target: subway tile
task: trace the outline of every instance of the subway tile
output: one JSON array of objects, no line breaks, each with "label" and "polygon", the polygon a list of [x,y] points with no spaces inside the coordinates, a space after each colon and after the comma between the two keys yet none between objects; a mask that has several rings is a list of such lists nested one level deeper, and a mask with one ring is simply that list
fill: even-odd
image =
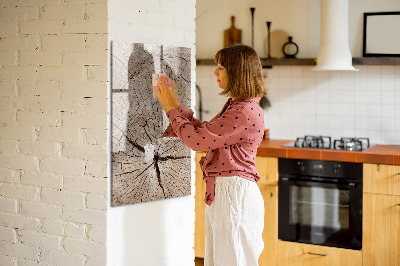
[{"label": "subway tile", "polygon": [[395,126],[395,121],[394,117],[389,117],[391,118],[385,117],[383,117],[382,120],[382,132],[387,131],[395,131],[396,125]]},{"label": "subway tile", "polygon": [[381,104],[381,91],[369,91],[367,92],[368,94],[368,104]]},{"label": "subway tile", "polygon": [[384,104],[381,106],[382,110],[382,117],[394,117],[395,115],[395,106],[390,104]]}]

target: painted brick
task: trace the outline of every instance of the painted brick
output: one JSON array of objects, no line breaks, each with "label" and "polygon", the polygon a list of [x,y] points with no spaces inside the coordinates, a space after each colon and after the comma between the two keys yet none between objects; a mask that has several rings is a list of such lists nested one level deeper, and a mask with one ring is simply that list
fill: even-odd
[{"label": "painted brick", "polygon": [[14,182],[15,176],[16,174],[14,170],[4,168],[0,168],[0,181],[7,182]]},{"label": "painted brick", "polygon": [[106,243],[106,237],[107,233],[106,232],[106,228],[104,227],[90,226],[89,230],[88,231],[88,235],[90,240],[97,242]]},{"label": "painted brick", "polygon": [[37,20],[39,21],[31,21],[21,22],[20,25],[20,32],[23,34],[59,34],[60,32],[61,27],[62,23],[61,21],[50,20],[46,21],[42,20]]},{"label": "painted brick", "polygon": [[0,256],[0,265],[9,266],[17,266],[17,259],[9,256],[1,255]]},{"label": "painted brick", "polygon": [[63,52],[63,64],[74,65],[106,65],[108,59],[106,55],[107,55],[107,51],[105,49],[103,53],[97,50],[87,50],[85,51],[67,51]]},{"label": "painted brick", "polygon": [[19,91],[21,95],[34,96],[39,96],[43,95],[50,96],[60,96],[61,92],[60,86],[58,82],[45,80],[40,80],[42,81],[18,81],[17,86],[18,84]]},{"label": "painted brick", "polygon": [[[63,0],[18,0],[18,6],[24,7],[25,6],[41,6],[47,4],[57,4],[61,2]],[[11,6],[15,6],[15,0],[3,0],[0,2],[0,6],[4,6],[6,7]]]},{"label": "painted brick", "polygon": [[16,244],[3,241],[0,241],[0,249],[2,254],[19,258],[26,258],[28,259],[37,260],[39,256],[39,252],[41,252],[36,248],[27,246],[17,243]]},{"label": "painted brick", "polygon": [[62,266],[72,266],[72,265],[76,266],[80,265],[84,265],[85,257],[74,254],[58,252],[53,251],[45,249],[41,249],[41,262],[53,265]]},{"label": "painted brick", "polygon": [[8,213],[0,212],[0,226],[22,229],[35,230],[39,230],[41,225],[40,221],[38,218],[28,217],[21,215]]},{"label": "painted brick", "polygon": [[19,96],[17,97],[13,97],[8,99],[10,103],[5,104],[5,106],[9,105],[11,109],[28,111],[26,110],[33,111],[40,111],[39,108],[39,101],[37,96]]},{"label": "painted brick", "polygon": [[82,67],[72,66],[59,66],[55,67],[45,66],[39,66],[37,69],[37,78],[40,80],[50,80],[65,81],[78,80],[82,80],[84,76],[84,72]]},{"label": "painted brick", "polygon": [[[13,139],[18,139],[33,140],[33,128],[28,126],[7,126],[5,127],[0,127],[0,137],[4,138]],[[0,165],[2,165],[1,162]]]},{"label": "painted brick", "polygon": [[57,19],[83,19],[84,15],[84,5],[75,5],[77,4],[69,5],[53,5],[43,6],[41,15],[41,19],[50,19],[48,20]]},{"label": "painted brick", "polygon": [[33,185],[42,187],[53,188],[62,188],[62,177],[58,175],[47,173],[40,172],[24,171],[21,175],[21,183],[29,185]]},{"label": "painted brick", "polygon": [[95,256],[89,257],[88,261],[86,262],[85,266],[95,266],[106,265],[107,258],[107,254],[106,253]]},{"label": "painted brick", "polygon": [[40,37],[38,36],[21,36],[17,37],[5,37],[0,39],[0,51],[6,51],[25,50],[35,50],[40,48]]},{"label": "painted brick", "polygon": [[39,195],[39,191],[37,187],[23,185],[17,184],[4,183],[0,183],[0,195],[11,198],[17,199],[34,200],[38,199]]},{"label": "painted brick", "polygon": [[89,99],[81,98],[73,97],[75,98],[69,97],[49,97],[41,96],[40,101],[41,101],[40,106],[41,110],[46,111],[56,111],[68,113],[93,113],[98,114],[101,109],[105,110],[103,114],[106,114],[106,99]]},{"label": "painted brick", "polygon": [[42,224],[42,231],[45,233],[53,235],[58,235],[62,236],[64,233],[64,226],[62,221],[60,220],[43,219]]},{"label": "painted brick", "polygon": [[30,260],[26,259],[18,259],[18,266],[37,266],[41,264],[37,261]]},{"label": "painted brick", "polygon": [[[15,213],[17,212],[17,209],[18,205],[17,200],[10,198],[6,198],[2,196],[0,196],[0,211],[10,212]],[[1,194],[1,189],[0,192]]]},{"label": "painted brick", "polygon": [[102,55],[107,55],[103,52],[109,49],[108,36],[107,34],[87,34],[86,37],[86,49],[91,50],[95,50],[102,53]]},{"label": "painted brick", "polygon": [[1,154],[0,155],[0,166],[6,166],[12,169],[31,170],[36,171],[34,170],[38,170],[38,165],[37,158],[32,156],[16,154],[17,155]]},{"label": "painted brick", "polygon": [[65,145],[63,149],[63,155],[68,158],[77,159],[88,160],[99,161],[103,161],[103,162],[107,160],[107,150],[105,146],[88,145],[74,144],[68,144],[70,145]]},{"label": "painted brick", "polygon": [[66,251],[68,252],[85,255],[90,256],[98,256],[102,254],[106,253],[106,245],[102,243],[98,243],[90,241],[66,237],[63,242]]},{"label": "painted brick", "polygon": [[9,110],[5,111],[0,111],[0,122],[5,124],[10,125],[16,124],[15,117],[15,110]]},{"label": "painted brick", "polygon": [[80,160],[63,159],[49,158],[45,158],[40,161],[39,165],[41,170],[45,172],[50,172],[62,174],[73,175],[81,175],[83,174],[84,166],[84,162]]},{"label": "painted brick", "polygon": [[0,81],[0,85],[1,89],[0,92],[0,96],[16,96],[16,90],[15,92],[16,85],[14,81]]},{"label": "painted brick", "polygon": [[0,21],[6,21],[4,22],[13,21],[23,21],[28,20],[39,19],[39,8],[37,7],[8,7],[4,8],[0,8]]},{"label": "painted brick", "polygon": [[[78,143],[79,141],[79,129],[75,128],[62,128],[46,127],[42,127],[39,132],[39,140],[42,141],[52,141],[59,142],[74,143]],[[1,133],[1,129],[0,127],[0,131]]]},{"label": "painted brick", "polygon": [[63,126],[67,128],[91,128],[106,129],[107,127],[107,116],[103,114],[68,114],[64,113],[63,116]]},{"label": "painted brick", "polygon": [[88,209],[79,209],[68,207],[63,207],[63,210],[62,219],[68,221],[80,223],[84,223],[102,226],[106,226],[106,218],[107,216],[105,211],[101,211]]},{"label": "painted brick", "polygon": [[16,243],[17,241],[17,236],[15,230],[16,229],[4,227],[0,227],[0,240],[3,240],[9,242]]},{"label": "painted brick", "polygon": [[85,174],[88,175],[102,178],[107,176],[107,174],[106,163],[102,162],[90,161],[89,160],[86,164]]},{"label": "painted brick", "polygon": [[84,224],[72,223],[67,223],[65,226],[65,236],[82,239],[85,237],[85,226]]},{"label": "painted brick", "polygon": [[86,79],[97,81],[105,81],[107,76],[107,66],[85,66],[86,72]]},{"label": "painted brick", "polygon": [[13,22],[7,21],[9,22],[0,22],[0,31],[2,36],[16,36],[18,31],[17,22]]},{"label": "painted brick", "polygon": [[0,52],[0,57],[2,64],[2,65],[11,66],[16,66],[17,64],[17,53],[15,52],[10,51],[6,52]]},{"label": "painted brick", "polygon": [[56,153],[57,148],[57,144],[52,142],[42,142],[44,141],[39,142],[25,141],[20,141],[18,146],[21,154],[26,154],[42,156],[55,157],[57,157],[57,151]]},{"label": "painted brick", "polygon": [[65,35],[58,35],[54,36],[52,35],[48,35],[42,36],[42,50],[45,51],[49,50],[56,51],[83,51],[85,48],[85,35],[79,34],[73,35],[75,34],[69,34]]},{"label": "painted brick", "polygon": [[[68,190],[82,192],[90,192],[105,195],[107,194],[107,186],[108,180],[104,178],[86,177],[87,176],[80,177],[68,176],[64,176],[64,187]],[[105,160],[103,163],[105,164]]]},{"label": "painted brick", "polygon": [[19,60],[19,64],[22,65],[60,65],[61,63],[61,52],[53,51],[48,51],[44,52],[40,51],[21,51],[20,53]]},{"label": "painted brick", "polygon": [[0,140],[0,151],[4,153],[12,154],[16,153],[17,149],[18,140],[1,139]]},{"label": "painted brick", "polygon": [[0,69],[0,79],[7,80],[13,79],[22,80],[32,80],[36,78],[36,67],[34,66],[5,66]]},{"label": "painted brick", "polygon": [[20,204],[20,214],[33,217],[47,218],[54,219],[59,219],[61,214],[61,208],[56,205],[48,204],[44,204],[39,202],[25,201],[21,201]]},{"label": "painted brick", "polygon": [[107,95],[107,83],[103,81],[92,81],[86,80],[83,82],[63,82],[62,85],[62,95],[65,97],[86,97],[99,98],[106,99]]},{"label": "painted brick", "polygon": [[42,199],[42,202],[47,203],[58,204],[66,206],[81,207],[85,206],[84,205],[84,198],[85,198],[83,193],[74,192],[63,190],[56,190],[45,188],[43,188],[42,191],[41,195]]},{"label": "painted brick", "polygon": [[83,136],[84,133],[84,137],[82,140],[83,143],[93,145],[106,145],[107,143],[107,130],[91,129],[83,129],[87,131],[83,133],[81,130],[81,139]]},{"label": "painted brick", "polygon": [[25,125],[38,126],[57,126],[59,125],[61,120],[61,116],[60,112],[36,112],[24,111],[21,111],[17,112],[17,121]]},{"label": "painted brick", "polygon": [[108,200],[106,196],[99,195],[91,193],[87,195],[87,207],[91,209],[97,209],[106,210],[108,206]]},{"label": "painted brick", "polygon": [[61,237],[59,236],[50,235],[33,231],[23,230],[19,230],[20,239],[21,243],[27,246],[36,247],[40,247],[56,251],[60,250],[61,245]]},{"label": "painted brick", "polygon": [[78,34],[87,33],[103,34],[107,33],[107,23],[108,21],[104,19],[100,20],[92,20],[76,19],[74,20],[66,20],[65,23],[61,29],[61,33],[65,34],[66,33],[72,34],[75,33],[80,33]]},{"label": "painted brick", "polygon": [[107,3],[103,3],[99,4],[90,4],[86,5],[86,11],[85,16],[86,14],[86,19],[90,19],[88,20],[94,19],[96,20],[103,19],[107,20],[108,18],[108,12]]}]

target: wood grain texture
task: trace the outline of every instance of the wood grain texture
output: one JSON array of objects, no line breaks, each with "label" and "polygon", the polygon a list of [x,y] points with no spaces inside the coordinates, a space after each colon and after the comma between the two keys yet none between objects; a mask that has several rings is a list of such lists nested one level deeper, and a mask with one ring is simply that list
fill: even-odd
[{"label": "wood grain texture", "polygon": [[395,196],[372,194],[365,193],[363,197],[363,266],[376,266],[381,265],[400,266],[400,205],[400,196]]},{"label": "wood grain texture", "polygon": [[203,174],[200,168],[199,163],[201,157],[206,155],[205,151],[201,153],[197,152],[195,157],[196,165],[195,176],[196,174],[195,187],[196,185],[195,200],[195,257],[204,258],[205,254],[205,236],[206,232],[205,227],[205,207],[206,205],[204,201],[204,197],[206,189],[205,187],[205,183],[203,180]]},{"label": "wood grain texture", "polygon": [[277,158],[258,156],[255,159],[256,168],[258,173],[261,177],[259,181],[258,182],[259,185],[277,185],[278,181],[278,160]]},{"label": "wood grain texture", "polygon": [[[276,186],[263,185],[259,184],[259,187],[263,197],[264,201],[265,216],[264,217],[264,229],[263,233],[264,249],[259,259],[259,265],[262,266],[276,265],[276,247],[277,239],[278,222],[277,217],[278,209],[278,187]],[[273,157],[269,159],[274,159]]]},{"label": "wood grain texture", "polygon": [[355,250],[337,248],[291,242],[283,241],[278,241],[277,246],[277,266],[313,266],[362,266],[363,264],[362,252]]},{"label": "wood grain texture", "polygon": [[400,195],[400,166],[394,165],[372,164],[363,164],[363,189],[364,193],[372,193],[392,195]]}]

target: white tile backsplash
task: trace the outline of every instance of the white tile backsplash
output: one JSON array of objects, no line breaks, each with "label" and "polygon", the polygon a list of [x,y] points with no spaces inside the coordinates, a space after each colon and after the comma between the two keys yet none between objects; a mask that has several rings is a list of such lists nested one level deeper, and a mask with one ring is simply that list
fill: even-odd
[{"label": "white tile backsplash", "polygon": [[[291,139],[308,134],[328,135],[335,139],[342,137],[370,137],[371,143],[390,144],[400,144],[400,66],[375,66],[357,65],[358,71],[338,71],[334,72],[322,71],[313,71],[311,66],[275,66],[271,69],[263,70],[267,76],[266,80],[268,96],[272,106],[268,110],[264,110],[266,128],[270,129],[270,138],[281,139]],[[227,98],[217,95],[220,91],[213,75],[214,66],[198,66],[196,80],[202,91],[203,109],[211,112],[203,115],[203,120],[209,120],[220,111]]]}]

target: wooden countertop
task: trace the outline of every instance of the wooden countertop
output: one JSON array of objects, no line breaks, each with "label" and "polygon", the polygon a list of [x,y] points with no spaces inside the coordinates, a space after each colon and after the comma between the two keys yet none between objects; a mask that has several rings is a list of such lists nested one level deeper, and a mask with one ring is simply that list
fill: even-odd
[{"label": "wooden countertop", "polygon": [[263,156],[283,158],[318,160],[365,163],[385,164],[394,165],[400,165],[400,145],[376,145],[369,149],[362,152],[352,151],[330,150],[306,148],[302,148],[282,147],[282,145],[295,141],[293,140],[263,140],[257,151],[257,156]]}]

